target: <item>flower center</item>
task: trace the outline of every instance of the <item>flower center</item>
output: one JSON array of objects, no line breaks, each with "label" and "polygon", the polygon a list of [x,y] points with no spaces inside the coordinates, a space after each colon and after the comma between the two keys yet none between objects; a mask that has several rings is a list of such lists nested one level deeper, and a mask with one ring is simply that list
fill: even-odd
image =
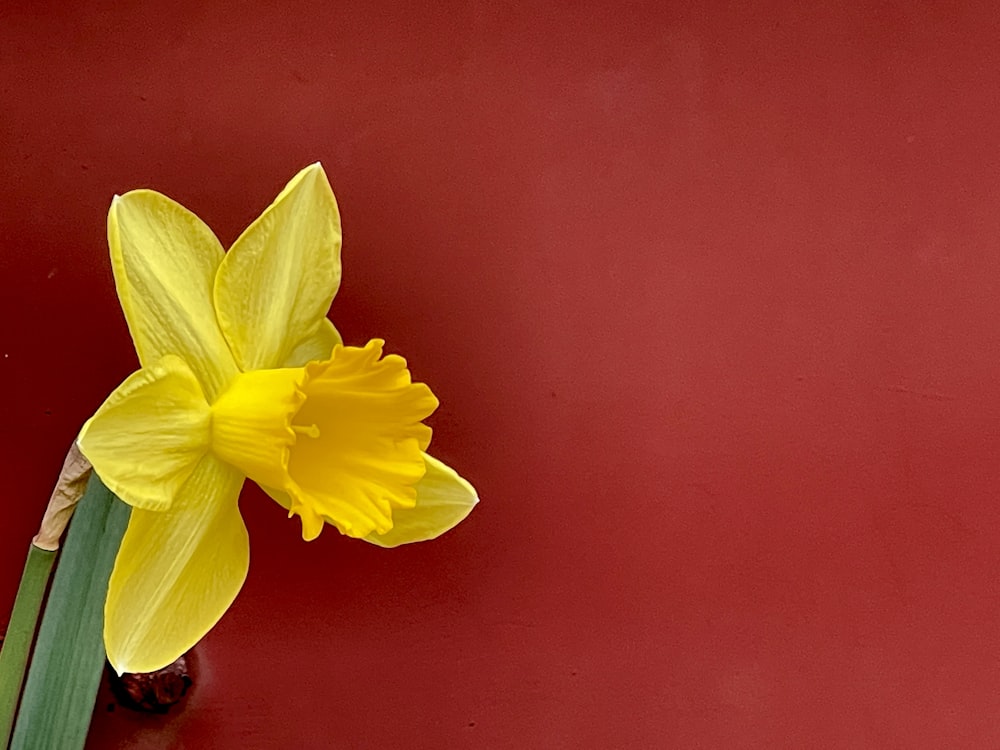
[{"label": "flower center", "polygon": [[362,537],[374,532],[383,534],[392,528],[392,508],[414,507],[416,496],[415,486],[425,472],[423,453],[430,441],[431,429],[421,422],[437,407],[437,400],[426,385],[412,382],[404,359],[393,354],[382,358],[383,341],[374,339],[363,348],[336,346],[330,359],[301,367],[241,373],[212,406],[212,451],[268,490],[287,493],[289,512],[301,516],[305,539],[316,538],[327,521],[349,536]]}]

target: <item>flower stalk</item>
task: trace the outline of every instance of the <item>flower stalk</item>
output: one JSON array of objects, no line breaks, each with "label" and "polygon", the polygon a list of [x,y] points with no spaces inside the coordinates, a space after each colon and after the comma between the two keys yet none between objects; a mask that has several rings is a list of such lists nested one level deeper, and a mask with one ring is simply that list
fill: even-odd
[{"label": "flower stalk", "polygon": [[43,549],[31,544],[0,654],[0,747],[6,748],[11,733],[34,635],[45,592],[57,552]]},{"label": "flower stalk", "polygon": [[12,750],[36,750],[43,748],[78,750],[84,747],[105,662],[105,652],[102,635],[103,611],[111,570],[130,515],[130,508],[117,499],[93,473],[73,517],[54,577],[25,684],[10,746]]},{"label": "flower stalk", "polygon": [[90,462],[81,454],[74,442],[67,455],[38,532],[31,543],[0,654],[0,747],[6,748],[11,734],[40,613],[63,533],[84,490],[91,470]]}]

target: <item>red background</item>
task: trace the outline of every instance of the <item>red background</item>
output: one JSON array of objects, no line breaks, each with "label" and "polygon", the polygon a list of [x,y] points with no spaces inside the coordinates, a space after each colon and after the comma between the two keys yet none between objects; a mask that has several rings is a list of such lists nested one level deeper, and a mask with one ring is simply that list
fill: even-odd
[{"label": "red background", "polygon": [[8,611],[25,551],[68,443],[106,394],[136,366],[106,259],[105,216],[112,193],[149,185],[187,204],[229,244],[301,166],[321,159],[342,205],[345,283],[330,313],[350,344],[381,335],[441,397],[433,448],[477,485],[483,502],[464,525],[436,542],[388,552],[326,532],[313,544],[258,490],[243,495],[254,559],[244,594],[200,648],[201,676],[184,710],[156,719],[98,705],[91,748],[983,748],[1000,746],[1000,600],[998,596],[1000,173],[998,16],[989,3],[722,3],[355,2],[119,3],[0,9],[0,361],[3,521],[0,527],[0,610]]}]

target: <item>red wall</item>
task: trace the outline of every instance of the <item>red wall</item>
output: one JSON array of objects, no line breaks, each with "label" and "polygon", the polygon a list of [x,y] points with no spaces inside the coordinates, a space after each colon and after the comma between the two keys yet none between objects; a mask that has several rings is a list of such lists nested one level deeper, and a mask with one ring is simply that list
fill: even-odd
[{"label": "red wall", "polygon": [[439,541],[389,553],[327,532],[311,545],[261,492],[244,493],[254,561],[243,596],[200,647],[200,678],[184,710],[156,719],[98,705],[92,748],[923,748],[1000,746],[1000,600],[997,588],[1000,530],[1000,280],[1000,30],[991,3],[690,3],[330,2],[118,4],[0,10],[0,363],[3,520],[0,524],[0,611],[8,611],[24,553],[65,450],[81,423],[136,364],[112,285],[103,224],[112,193],[152,186],[192,207],[229,243],[302,165],[322,159],[340,200],[345,225],[344,286],[330,314],[351,344],[381,335],[441,397],[433,447],[477,485],[483,501],[465,525]]}]

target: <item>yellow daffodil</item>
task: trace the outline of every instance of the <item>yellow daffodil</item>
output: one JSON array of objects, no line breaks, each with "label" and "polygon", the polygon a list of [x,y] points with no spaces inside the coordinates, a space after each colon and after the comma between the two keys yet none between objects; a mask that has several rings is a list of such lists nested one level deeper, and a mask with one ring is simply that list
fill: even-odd
[{"label": "yellow daffodil", "polygon": [[211,230],[194,214],[158,192],[140,189],[114,199],[108,216],[109,241],[116,286],[141,365],[107,400],[85,425],[77,442],[103,482],[134,510],[111,576],[105,610],[105,640],[110,662],[120,672],[148,672],[164,667],[195,644],[221,617],[241,588],[248,570],[249,538],[237,504],[244,478],[250,478],[301,521],[304,539],[314,539],[328,522],[347,535],[387,547],[434,538],[463,520],[478,500],[473,487],[450,468],[425,453],[432,433],[423,421],[438,404],[427,385],[412,382],[403,358],[383,354],[381,339],[360,347],[345,346],[326,315],[340,280],[340,220],[335,199],[323,169],[317,163],[301,171],[225,253]]}]

